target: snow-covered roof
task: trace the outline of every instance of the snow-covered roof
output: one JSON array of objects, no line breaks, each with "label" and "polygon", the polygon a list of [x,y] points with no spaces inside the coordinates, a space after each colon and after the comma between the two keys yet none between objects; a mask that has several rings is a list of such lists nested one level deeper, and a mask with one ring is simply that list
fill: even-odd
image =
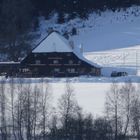
[{"label": "snow-covered roof", "polygon": [[42,41],[32,52],[35,53],[44,53],[59,52],[72,52],[80,59],[84,61],[93,66],[100,67],[100,66],[95,63],[92,62],[88,60],[84,57],[80,51],[80,48],[76,48],[76,47],[73,48],[70,44],[68,40],[67,40],[58,33],[56,32],[52,32],[49,36]]},{"label": "snow-covered roof", "polygon": [[77,47],[74,47],[73,52],[78,58],[93,66],[101,68],[102,67],[97,64],[98,63],[93,63],[93,62],[89,60],[84,57],[82,51],[81,53],[81,48]]},{"label": "snow-covered roof", "polygon": [[49,36],[42,41],[33,51],[33,53],[37,53],[50,52],[72,52],[72,47],[71,49],[70,45],[66,39],[56,32],[52,32]]}]

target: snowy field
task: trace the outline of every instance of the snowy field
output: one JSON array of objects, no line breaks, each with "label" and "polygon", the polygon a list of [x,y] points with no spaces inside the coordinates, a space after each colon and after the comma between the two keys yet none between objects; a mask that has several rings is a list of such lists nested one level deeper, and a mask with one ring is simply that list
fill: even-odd
[{"label": "snowy field", "polygon": [[[84,112],[89,113],[89,112],[96,116],[98,116],[103,115],[104,111],[105,96],[107,91],[110,86],[110,84],[109,83],[103,84],[105,83],[74,83],[73,85],[75,92],[76,98],[80,106],[83,108]],[[54,100],[54,104],[56,107],[58,99],[64,92],[65,90],[65,84],[63,83],[53,83],[51,84],[53,91],[53,95],[52,93]]]},{"label": "snowy field", "polygon": [[[88,113],[92,113],[93,115],[98,116],[102,115],[104,110],[104,105],[106,92],[107,92],[110,86],[110,83],[103,83],[87,82],[86,81],[82,82],[77,81],[73,82],[71,80],[71,86],[74,90],[74,93],[78,102],[78,104],[82,107],[84,112]],[[51,102],[52,106],[57,108],[58,100],[61,96],[61,95],[65,93],[66,83],[66,81],[67,79],[60,80],[59,82],[56,80],[52,80],[45,78],[43,81],[44,84],[48,84],[48,80],[49,82],[49,92],[51,96]],[[42,88],[42,79],[25,79],[24,81],[24,85],[31,83],[32,86],[37,85]],[[14,83],[17,85],[18,88],[19,79],[14,79]],[[9,86],[9,84],[8,84],[10,80],[9,78],[7,81],[7,91]],[[8,90],[7,93],[8,95]],[[9,96],[10,98],[10,95]]]},{"label": "snowy field", "polygon": [[[112,81],[115,81],[121,84],[130,80],[134,83],[140,83],[140,78],[136,77],[109,78],[105,78],[101,77],[100,78],[90,77],[81,77],[79,78],[69,78],[69,81],[70,81],[74,90],[74,92],[76,96],[76,98],[79,104],[83,109],[84,112],[88,113],[92,113],[95,117],[100,116],[102,116],[104,113],[104,108],[106,93],[109,91]],[[61,96],[61,95],[65,93],[65,90],[66,82],[68,79],[62,78],[45,78],[44,77],[43,82],[47,84],[49,81],[50,91],[50,92],[52,96],[52,105],[57,108],[58,100]],[[33,79],[24,79],[24,84],[27,84],[32,83],[33,85],[36,84],[41,87],[40,84],[42,83],[42,79],[40,78],[36,78],[38,79],[31,78]],[[19,79],[14,79],[14,83],[17,84],[19,83]],[[10,79],[11,78],[7,79],[7,83],[9,83]]]},{"label": "snowy field", "polygon": [[140,74],[140,46],[138,46],[136,47],[127,48],[121,49],[117,49],[108,51],[96,52],[92,52],[86,53],[84,54],[86,58],[93,62],[97,63],[103,67],[102,72],[103,76],[110,76],[111,72],[114,71],[124,71],[128,72],[129,75],[135,75],[139,76]]}]

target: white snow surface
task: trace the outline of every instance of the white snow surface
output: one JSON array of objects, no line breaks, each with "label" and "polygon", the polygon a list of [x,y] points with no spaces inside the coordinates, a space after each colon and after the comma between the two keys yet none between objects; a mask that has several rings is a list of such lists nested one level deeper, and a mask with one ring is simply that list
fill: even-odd
[{"label": "white snow surface", "polygon": [[[72,86],[73,86],[75,95],[79,105],[83,108],[83,111],[87,113],[91,113],[96,116],[100,116],[104,115],[104,107],[106,94],[110,86],[110,84],[109,83],[103,84],[105,83],[95,83],[97,84],[90,82],[92,83],[82,83],[78,82],[80,83],[73,83]],[[52,83],[51,85],[53,90],[54,106],[57,106],[58,102],[58,100],[61,96],[61,95],[65,93],[65,84],[63,83]]]},{"label": "white snow surface", "polygon": [[33,51],[33,53],[38,53],[49,52],[47,53],[52,52],[72,52],[72,49],[67,40],[57,33],[55,32],[52,33],[43,40]]},{"label": "white snow surface", "polygon": [[84,48],[84,51],[87,52],[103,51],[107,50],[111,50],[115,49],[132,47],[140,44],[140,29],[139,25],[140,21],[140,7],[138,6],[134,6],[123,10],[124,9],[116,10],[115,12],[108,10],[104,12],[98,13],[94,12],[89,15],[88,19],[84,20],[77,18],[68,22],[61,24],[56,23],[57,16],[56,15],[49,20],[45,20],[42,16],[40,19],[40,25],[39,32],[41,35],[41,39],[48,34],[47,31],[49,28],[53,28],[53,29],[58,31],[62,34],[66,32],[70,33],[72,28],[74,27],[77,29],[78,33],[77,35],[71,37],[70,40],[73,40],[76,46],[79,46],[81,43]]}]

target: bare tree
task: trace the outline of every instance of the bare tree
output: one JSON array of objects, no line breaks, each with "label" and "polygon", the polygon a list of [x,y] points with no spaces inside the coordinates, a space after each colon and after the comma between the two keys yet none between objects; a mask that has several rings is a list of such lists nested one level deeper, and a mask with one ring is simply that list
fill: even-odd
[{"label": "bare tree", "polygon": [[[50,136],[52,140],[57,140],[58,138],[58,126],[57,128],[58,122],[58,118],[56,114],[53,114],[52,117],[50,124]],[[54,108],[54,110],[55,110],[55,109]]]},{"label": "bare tree", "polygon": [[15,88],[16,88],[15,85],[14,80],[15,79],[11,78],[9,87],[10,99],[11,112],[12,126],[12,135],[13,135],[15,140],[17,139],[16,134],[15,120],[15,115],[14,113],[15,109],[15,105],[14,107],[15,103],[15,91],[16,93]]},{"label": "bare tree", "polygon": [[43,138],[43,140],[47,139],[46,138],[47,129],[47,125],[49,118],[50,113],[49,110],[51,108],[50,99],[51,101],[50,86],[48,82],[45,83],[43,79],[42,78],[42,82],[40,88],[42,89],[40,93],[41,93],[41,97],[40,110],[41,110],[40,114],[41,112],[40,116],[41,114],[40,118],[41,118],[40,122],[41,130]]},{"label": "bare tree", "polygon": [[138,90],[135,95],[132,101],[132,104],[130,112],[132,121],[132,128],[133,132],[136,132],[137,138],[139,140],[140,140],[140,99],[139,90]]},{"label": "bare tree", "polygon": [[130,127],[131,117],[131,110],[133,101],[136,95],[135,92],[136,94],[135,86],[130,82],[132,81],[129,81],[123,85],[122,86],[120,90],[121,98],[121,114],[123,121],[122,126],[123,124],[123,135],[125,138],[128,131],[128,128],[130,128],[129,125]]},{"label": "bare tree", "polygon": [[23,108],[24,106],[23,111],[24,109],[24,119],[23,117],[25,125],[26,133],[27,140],[31,140],[32,136],[32,123],[31,118],[32,120],[31,116],[32,118],[31,114],[32,116],[32,95],[31,86],[29,85],[27,85],[24,90],[24,94],[25,98],[24,104]]},{"label": "bare tree", "polygon": [[118,139],[119,130],[122,130],[119,128],[120,116],[120,107],[121,109],[120,104],[120,90],[118,84],[114,83],[113,82],[110,88],[110,90],[107,95],[106,100],[106,109],[107,117],[108,117],[112,119],[113,118],[114,125],[115,133],[114,131],[115,140],[119,140]]},{"label": "bare tree", "polygon": [[1,118],[1,129],[0,127],[1,131],[1,136],[2,140],[7,140],[7,130],[6,126],[7,128],[6,119],[6,99],[5,90],[6,82],[5,84],[5,79],[2,79],[0,86],[0,104]]},{"label": "bare tree", "polygon": [[74,93],[74,89],[69,81],[68,83],[67,81],[65,89],[65,93],[63,94],[59,100],[59,105],[58,103],[59,111],[60,115],[62,124],[64,129],[64,135],[67,139],[69,135],[69,129],[70,131],[69,127],[70,127],[69,125],[70,119],[75,117],[76,114],[77,116],[77,112],[78,106],[77,101],[76,101]]},{"label": "bare tree", "polygon": [[18,139],[23,140],[24,139],[23,132],[24,134],[23,121],[23,114],[24,110],[23,109],[23,105],[25,100],[24,91],[23,93],[24,89],[24,80],[23,79],[19,79],[19,81],[16,88],[17,88],[17,100],[15,104],[15,111],[16,109],[15,113],[16,119],[17,131],[18,135]]},{"label": "bare tree", "polygon": [[33,125],[33,134],[34,140],[36,140],[36,131],[38,123],[37,125],[37,123],[39,118],[38,119],[40,111],[40,105],[39,107],[40,103],[40,99],[41,95],[40,97],[41,92],[38,86],[36,85],[35,85],[33,93],[33,121],[32,119],[33,123],[32,121]]}]

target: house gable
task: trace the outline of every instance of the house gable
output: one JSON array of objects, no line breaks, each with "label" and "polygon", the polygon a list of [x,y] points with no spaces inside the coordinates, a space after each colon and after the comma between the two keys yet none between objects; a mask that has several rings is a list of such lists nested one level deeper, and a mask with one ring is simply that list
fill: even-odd
[{"label": "house gable", "polygon": [[71,52],[73,51],[70,45],[67,40],[57,33],[55,32],[52,33],[39,44],[32,52],[35,53],[43,53],[58,52]]},{"label": "house gable", "polygon": [[71,47],[70,43],[64,38],[57,33],[55,32],[53,32],[38,45],[32,52],[32,53],[27,56],[21,63],[23,69],[28,68],[31,73],[33,77],[36,76],[48,76],[52,77],[53,76],[61,77],[70,76],[89,75],[99,76],[100,74],[100,67],[96,64],[91,62],[83,57],[83,56],[77,48],[73,47]]}]

